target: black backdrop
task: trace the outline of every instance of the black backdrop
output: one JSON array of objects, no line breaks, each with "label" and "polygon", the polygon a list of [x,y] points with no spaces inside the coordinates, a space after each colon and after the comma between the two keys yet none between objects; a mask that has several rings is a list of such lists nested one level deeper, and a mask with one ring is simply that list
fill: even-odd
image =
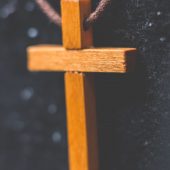
[{"label": "black backdrop", "polygon": [[[95,46],[118,46],[137,47],[139,52],[136,72],[128,75],[114,74],[95,74],[97,102],[97,108],[100,150],[100,158],[101,170],[170,170],[170,57],[170,0],[114,0],[110,8],[95,26],[94,31]],[[0,170],[68,170],[67,155],[66,122],[65,109],[63,73],[29,73],[26,67],[26,47],[33,44],[44,43],[61,43],[61,31],[46,18],[35,5],[34,1],[28,0],[1,0],[0,3]],[[59,6],[58,2],[53,0],[49,1],[55,6]],[[93,1],[94,9],[98,1]]]}]

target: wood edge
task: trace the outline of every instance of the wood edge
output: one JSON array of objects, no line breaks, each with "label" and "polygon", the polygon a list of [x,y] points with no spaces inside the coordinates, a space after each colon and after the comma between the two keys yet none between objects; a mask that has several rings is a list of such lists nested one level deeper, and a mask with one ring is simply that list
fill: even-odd
[{"label": "wood edge", "polygon": [[132,48],[126,47],[128,48],[120,47],[93,47],[86,49],[87,48],[83,49],[74,50],[76,49],[71,50],[67,49],[66,49],[63,47],[59,45],[49,45],[41,44],[39,45],[31,46],[27,47],[27,55],[29,52],[42,51],[40,52],[44,51],[48,51],[52,50],[57,51],[57,50],[64,51],[69,51],[67,52],[74,51],[80,51],[78,52],[85,51],[89,52],[92,51],[96,51],[100,52],[100,50],[112,51],[116,51],[119,52],[117,51],[121,52],[119,51],[126,52],[135,52],[136,54],[137,50],[136,48]]}]

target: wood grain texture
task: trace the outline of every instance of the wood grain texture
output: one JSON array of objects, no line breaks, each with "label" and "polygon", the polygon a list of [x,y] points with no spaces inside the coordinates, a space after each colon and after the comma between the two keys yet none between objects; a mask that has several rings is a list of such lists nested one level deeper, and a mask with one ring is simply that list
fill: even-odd
[{"label": "wood grain texture", "polygon": [[93,77],[90,75],[85,75],[82,73],[65,73],[65,90],[66,94],[67,116],[67,125],[68,135],[69,157],[69,164],[70,170],[98,170],[97,136],[96,125],[96,107],[94,91]]},{"label": "wood grain texture", "polygon": [[34,71],[69,71],[92,72],[105,72],[124,73],[129,72],[134,70],[135,63],[136,49],[130,48],[102,48],[96,49],[90,48],[92,49],[76,50],[65,50],[65,49],[61,47],[51,46],[36,46],[28,48],[28,56],[29,70]]},{"label": "wood grain texture", "polygon": [[91,10],[91,0],[62,0],[61,3],[62,24],[63,46],[66,48],[69,49],[78,49],[91,47],[93,43],[92,36],[92,31],[90,28],[88,31],[84,31],[83,26],[84,19],[90,14]]}]

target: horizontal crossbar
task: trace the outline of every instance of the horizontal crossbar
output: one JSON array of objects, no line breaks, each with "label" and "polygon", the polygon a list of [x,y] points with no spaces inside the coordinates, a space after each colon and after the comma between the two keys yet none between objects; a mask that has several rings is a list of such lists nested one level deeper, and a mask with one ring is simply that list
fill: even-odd
[{"label": "horizontal crossbar", "polygon": [[89,72],[106,72],[123,73],[130,72],[134,70],[136,54],[136,49],[134,48],[94,48],[79,50],[67,50],[62,47],[54,45],[40,45],[38,46],[34,46],[30,47],[27,49],[28,53],[28,67],[30,71],[66,71]]}]

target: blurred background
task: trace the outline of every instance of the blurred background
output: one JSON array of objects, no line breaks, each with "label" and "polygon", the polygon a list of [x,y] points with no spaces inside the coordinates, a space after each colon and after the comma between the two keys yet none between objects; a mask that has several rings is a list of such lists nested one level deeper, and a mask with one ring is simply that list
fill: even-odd
[{"label": "blurred background", "polygon": [[[97,111],[99,138],[100,164],[101,170],[170,170],[170,56],[170,0],[114,0],[109,9],[99,21],[94,26],[94,42],[95,46],[111,46],[138,47],[137,67],[135,73],[123,75],[121,74],[95,74],[95,81],[97,101]],[[0,0],[0,170],[68,170],[67,152],[66,121],[63,73],[30,73],[27,69],[27,64],[26,49],[29,45],[40,44],[61,44],[61,30],[50,22],[41,12],[33,0]],[[49,0],[50,3],[59,11],[59,1]],[[98,2],[97,0],[93,0],[93,8],[95,8]]]}]

